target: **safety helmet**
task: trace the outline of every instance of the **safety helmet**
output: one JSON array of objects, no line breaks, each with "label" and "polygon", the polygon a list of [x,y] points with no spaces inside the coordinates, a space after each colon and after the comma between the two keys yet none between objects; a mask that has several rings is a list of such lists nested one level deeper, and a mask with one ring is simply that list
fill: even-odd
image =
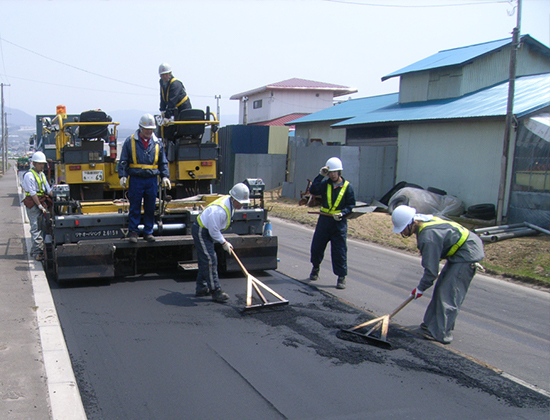
[{"label": "safety helmet", "polygon": [[145,129],[155,129],[156,127],[155,120],[152,114],[145,114],[140,118],[139,125],[139,126]]},{"label": "safety helmet", "polygon": [[327,160],[326,165],[327,166],[329,171],[339,171],[343,170],[343,166],[341,161],[339,158],[335,157],[331,157],[331,158]]},{"label": "safety helmet", "polygon": [[159,67],[159,75],[165,74],[167,73],[171,73],[172,71],[172,70],[171,66],[167,63],[162,63]]},{"label": "safety helmet", "polygon": [[249,188],[243,183],[238,183],[233,186],[233,187],[229,192],[230,196],[240,203],[241,204],[246,204],[250,203],[249,194]]},{"label": "safety helmet", "polygon": [[392,215],[392,222],[394,227],[393,230],[394,233],[401,233],[413,220],[416,213],[416,209],[405,205],[401,205],[394,209]]},{"label": "safety helmet", "polygon": [[46,157],[44,153],[40,151],[36,151],[32,156],[31,161],[34,163],[47,163]]}]

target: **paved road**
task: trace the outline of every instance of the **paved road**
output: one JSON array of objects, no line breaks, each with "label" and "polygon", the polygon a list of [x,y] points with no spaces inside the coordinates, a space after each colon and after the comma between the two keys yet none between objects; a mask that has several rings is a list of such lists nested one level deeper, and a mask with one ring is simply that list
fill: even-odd
[{"label": "paved road", "polygon": [[[246,287],[244,278],[238,275],[222,279],[223,286],[232,296],[228,305],[217,304],[208,299],[194,297],[193,278],[151,275],[119,280],[110,284],[83,284],[62,288],[51,283],[52,292],[63,328],[88,419],[209,419],[214,418],[237,419],[347,419],[394,418],[499,419],[504,418],[547,419],[550,406],[549,398],[504,377],[497,371],[485,367],[441,345],[424,340],[413,331],[392,326],[390,336],[394,351],[337,339],[339,327],[355,325],[369,318],[362,311],[332,296],[329,292],[362,305],[362,286],[350,275],[348,290],[337,291],[325,273],[317,288],[274,271],[256,276],[291,302],[289,306],[243,313]],[[288,246],[286,234],[293,245],[303,248],[285,229],[289,229],[308,243],[307,232],[300,235],[297,227],[275,222],[274,227],[281,240],[281,271],[301,261],[299,251]],[[401,303],[409,288],[391,280],[377,286],[381,290],[368,306],[381,306],[378,316]],[[395,262],[389,270],[398,273],[411,269],[406,257]],[[290,270],[298,278],[307,276],[309,268],[302,264]],[[369,255],[372,261],[396,259],[394,254]],[[419,301],[410,305],[409,315],[422,309]]]},{"label": "paved road", "polygon": [[[532,288],[477,274],[472,283],[458,319],[451,348],[476,359],[536,387],[550,395],[550,293]],[[358,241],[349,240],[349,265],[348,288],[342,292],[334,288],[336,280],[330,269],[330,252],[326,252],[326,261],[322,263],[321,278],[315,285],[334,294],[378,316],[390,312],[400,304],[417,284],[422,272],[419,258]],[[312,229],[280,220],[273,220],[273,229],[279,240],[279,271],[298,279],[307,280],[311,266],[309,262],[309,247],[313,233]],[[422,298],[413,302],[395,316],[394,322],[411,330],[417,330],[432,294],[429,290]]]}]

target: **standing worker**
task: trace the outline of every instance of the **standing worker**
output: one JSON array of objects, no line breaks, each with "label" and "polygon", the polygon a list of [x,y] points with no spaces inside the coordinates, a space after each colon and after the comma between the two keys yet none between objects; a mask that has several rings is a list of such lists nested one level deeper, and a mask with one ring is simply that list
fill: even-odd
[{"label": "standing worker", "polygon": [[162,142],[155,136],[154,131],[156,127],[154,117],[150,114],[144,114],[140,119],[139,128],[136,132],[126,139],[122,147],[118,171],[121,187],[126,188],[129,176],[128,198],[130,203],[129,212],[129,241],[137,244],[139,233],[139,225],[141,218],[141,204],[143,198],[143,236],[146,241],[151,242],[156,241],[153,235],[154,215],[158,190],[158,176],[162,178],[162,187],[171,189],[168,165]]},{"label": "standing worker", "polygon": [[41,221],[43,216],[47,211],[48,203],[47,198],[52,196],[52,191],[44,173],[44,169],[47,162],[44,152],[36,151],[31,158],[32,164],[31,169],[24,174],[22,181],[22,187],[25,192],[25,197],[24,202],[27,214],[30,224],[30,229],[32,244],[30,254],[35,260],[40,261],[44,260],[43,247],[44,249],[43,239],[41,231]]},{"label": "standing worker", "polygon": [[198,259],[198,272],[196,282],[196,297],[212,295],[212,299],[217,302],[224,303],[229,299],[229,295],[222,291],[219,282],[217,267],[218,263],[215,247],[216,242],[222,244],[223,249],[231,255],[233,247],[224,237],[221,232],[229,228],[234,210],[239,209],[250,202],[249,195],[249,189],[244,183],[238,183],[229,191],[229,195],[222,196],[207,206],[199,216],[191,228]]},{"label": "standing worker", "polygon": [[172,73],[172,69],[170,65],[166,63],[162,63],[159,67],[159,72],[160,78],[159,82],[160,86],[160,110],[163,117],[169,119],[172,117],[177,118],[178,114],[181,110],[190,109],[192,108],[191,103],[184,86],[181,81],[173,77]]},{"label": "standing worker", "polygon": [[324,257],[324,253],[329,240],[331,244],[331,255],[333,272],[337,277],[337,289],[345,289],[345,278],[347,274],[347,221],[345,216],[351,213],[356,202],[352,185],[341,176],[343,168],[341,160],[335,157],[328,159],[325,166],[321,168],[319,173],[310,186],[310,194],[315,195],[320,195],[322,199],[321,214],[318,219],[311,246],[311,262],[313,266],[310,276],[311,281],[318,280],[319,276],[320,265]]},{"label": "standing worker", "polygon": [[[458,223],[434,215],[417,214],[416,209],[402,204],[394,210],[392,214],[393,232],[399,233],[404,237],[409,237],[414,233],[417,238],[417,246],[421,254],[424,273],[418,285],[411,293],[415,299],[419,298],[437,279],[432,298],[426,310],[421,328],[424,332],[424,337],[445,344],[451,343],[456,319],[469,287],[480,261],[484,258],[484,253],[482,241],[478,236]],[[439,274],[439,264],[441,259],[446,259],[445,265]]]}]

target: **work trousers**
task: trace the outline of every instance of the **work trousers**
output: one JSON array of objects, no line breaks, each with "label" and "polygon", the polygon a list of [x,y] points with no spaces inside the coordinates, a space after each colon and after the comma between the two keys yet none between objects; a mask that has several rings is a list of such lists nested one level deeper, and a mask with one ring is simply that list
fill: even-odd
[{"label": "work trousers", "polygon": [[192,234],[197,254],[198,264],[198,272],[196,280],[196,290],[200,290],[207,287],[212,291],[220,288],[218,273],[218,261],[215,249],[215,243],[209,233],[208,229],[201,227],[196,221],[192,227]]},{"label": "work trousers", "polygon": [[130,203],[129,214],[129,232],[139,232],[139,226],[141,218],[142,199],[143,201],[143,226],[143,234],[153,234],[154,214],[158,189],[157,177],[144,178],[144,177],[131,176],[129,181],[128,198]]},{"label": "work trousers", "polygon": [[42,230],[42,226],[43,212],[35,204],[32,208],[25,207],[26,209],[30,225],[30,229],[31,239],[32,243],[30,253],[31,256],[35,256],[43,253],[44,244],[43,243]]},{"label": "work trousers", "polygon": [[329,241],[331,244],[331,256],[333,273],[337,276],[347,276],[347,221],[344,219],[340,221],[336,221],[333,217],[329,216],[320,215],[316,227],[311,245],[311,262],[314,267],[319,267],[324,257],[325,250]]},{"label": "work trousers", "polygon": [[476,271],[474,264],[470,262],[458,263],[451,263],[447,262],[440,274],[436,282],[431,300],[424,315],[424,323],[434,338],[441,342],[450,343],[453,339],[452,331],[454,330],[455,322],[468,290]]}]

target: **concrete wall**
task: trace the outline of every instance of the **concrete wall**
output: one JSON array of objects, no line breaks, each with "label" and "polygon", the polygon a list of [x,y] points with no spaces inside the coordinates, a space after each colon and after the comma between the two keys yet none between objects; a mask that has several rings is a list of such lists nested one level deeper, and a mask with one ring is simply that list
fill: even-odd
[{"label": "concrete wall", "polygon": [[466,208],[471,205],[483,203],[497,204],[500,176],[500,167],[504,133],[504,125],[502,121],[484,122],[469,122],[466,123],[455,122],[430,124],[401,124],[399,130],[396,182],[405,181],[426,187],[430,186],[442,189],[462,200]]},{"label": "concrete wall", "polygon": [[325,122],[298,124],[296,127],[296,136],[304,138],[309,140],[314,139],[321,139],[324,145],[329,142],[334,143],[340,143],[345,146],[346,140],[346,129],[334,129],[330,127],[335,121],[327,121]]}]

